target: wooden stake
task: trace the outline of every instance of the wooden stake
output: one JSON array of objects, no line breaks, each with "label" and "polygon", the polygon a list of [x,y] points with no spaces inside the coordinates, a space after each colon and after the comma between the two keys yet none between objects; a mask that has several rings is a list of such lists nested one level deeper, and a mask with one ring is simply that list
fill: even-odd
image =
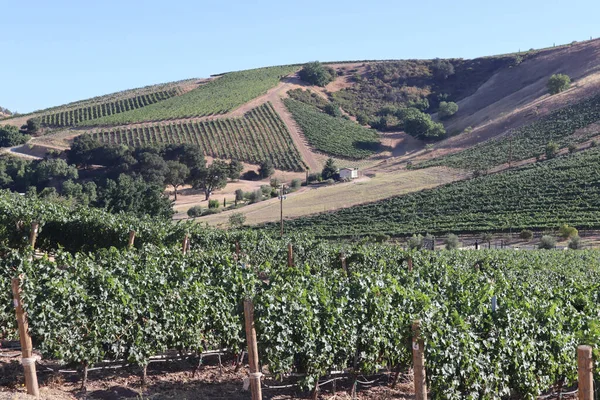
[{"label": "wooden stake", "polygon": [[288,267],[290,267],[290,268],[294,266],[293,261],[293,248],[291,243],[288,243]]},{"label": "wooden stake", "polygon": [[413,349],[413,362],[414,376],[415,398],[417,400],[427,400],[426,373],[425,369],[424,348],[424,341],[420,336],[421,320],[417,320],[412,323],[413,337],[412,347]]},{"label": "wooden stake", "polygon": [[35,249],[35,246],[38,233],[39,229],[39,223],[34,221],[31,225],[30,239],[30,243],[31,249]]},{"label": "wooden stake", "polygon": [[346,274],[348,273],[346,262],[346,259],[343,253],[340,254],[340,259],[343,270],[347,273]]},{"label": "wooden stake", "polygon": [[186,255],[187,252],[189,247],[189,238],[188,234],[186,234],[183,240],[182,247],[182,251],[183,255]]},{"label": "wooden stake", "polygon": [[408,271],[411,272],[413,271],[413,262],[412,257],[409,257],[408,260]]},{"label": "wooden stake", "polygon": [[236,241],[235,244],[235,249],[236,261],[238,261],[240,257],[240,245],[238,241]]},{"label": "wooden stake", "polygon": [[261,380],[260,379],[262,375],[259,370],[258,354],[256,332],[254,322],[254,306],[252,300],[246,299],[244,303],[245,328],[248,347],[248,356],[250,372],[250,378],[249,376],[252,400],[262,400]]},{"label": "wooden stake", "polygon": [[577,349],[578,375],[578,400],[593,400],[594,393],[593,374],[592,346],[580,345]]},{"label": "wooden stake", "polygon": [[136,234],[135,231],[131,230],[129,233],[129,237],[128,246],[129,248],[133,248]]},{"label": "wooden stake", "polygon": [[20,278],[12,278],[12,289],[16,314],[18,325],[20,342],[22,351],[22,362],[24,370],[27,393],[36,397],[39,397],[39,390],[36,372],[35,358],[33,358],[32,349],[32,341],[28,331],[28,324],[25,312],[22,306],[21,299]]}]

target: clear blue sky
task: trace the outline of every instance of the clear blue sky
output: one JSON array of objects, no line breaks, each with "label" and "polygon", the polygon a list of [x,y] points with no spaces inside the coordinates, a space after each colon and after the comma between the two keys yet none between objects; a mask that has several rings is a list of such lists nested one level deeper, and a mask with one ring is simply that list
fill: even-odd
[{"label": "clear blue sky", "polygon": [[549,46],[600,36],[600,0],[501,0],[408,1],[398,0],[319,0],[289,1],[285,0],[133,1],[0,0],[0,25],[2,29],[0,75],[0,105],[22,113],[125,89],[181,79],[206,76],[219,72],[316,60],[394,59],[410,58],[459,57],[467,58]]}]

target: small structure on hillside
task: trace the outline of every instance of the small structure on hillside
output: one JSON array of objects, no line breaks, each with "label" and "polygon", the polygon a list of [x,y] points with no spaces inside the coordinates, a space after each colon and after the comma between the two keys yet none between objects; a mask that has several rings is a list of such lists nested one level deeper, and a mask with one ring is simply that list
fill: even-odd
[{"label": "small structure on hillside", "polygon": [[353,179],[358,178],[358,168],[343,168],[339,170],[340,179]]}]

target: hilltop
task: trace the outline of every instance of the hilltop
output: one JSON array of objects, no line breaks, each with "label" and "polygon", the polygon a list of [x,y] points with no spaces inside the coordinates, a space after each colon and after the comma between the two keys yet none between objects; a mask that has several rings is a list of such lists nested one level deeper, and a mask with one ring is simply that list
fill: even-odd
[{"label": "hilltop", "polygon": [[[332,207],[344,207],[388,198],[398,192],[409,193],[470,177],[470,171],[495,172],[540,160],[549,141],[556,143],[558,154],[569,147],[584,148],[598,137],[597,97],[600,93],[600,40],[592,40],[556,47],[474,59],[356,61],[323,63],[327,80],[320,86],[311,83],[299,73],[304,65],[277,66],[214,75],[206,79],[192,79],[124,91],[4,119],[0,123],[22,126],[31,118],[39,122],[40,129],[27,146],[15,151],[35,156],[43,155],[45,150],[67,149],[75,137],[87,133],[101,143],[140,146],[186,143],[197,145],[208,159],[239,160],[250,170],[265,160],[270,160],[278,171],[275,176],[285,180],[304,177],[304,173],[319,172],[330,156],[338,167],[358,167],[361,172],[361,185],[374,189],[386,185],[386,190],[375,190],[367,196],[342,184],[329,189],[329,196],[343,195],[345,200]],[[310,206],[294,215],[299,216],[332,209],[320,200],[321,196],[302,189],[295,196],[299,202],[310,202]],[[251,205],[243,210],[255,224],[275,220],[279,216],[274,208]],[[548,79],[555,74],[565,74],[571,78],[570,88],[551,96],[547,88]],[[185,212],[197,200],[192,196],[176,204],[177,209]],[[245,188],[258,188],[267,181],[245,183]],[[225,214],[207,219],[220,224],[224,223]],[[410,174],[410,168],[426,168],[424,174]],[[226,190],[221,194],[232,201],[234,193]]]}]

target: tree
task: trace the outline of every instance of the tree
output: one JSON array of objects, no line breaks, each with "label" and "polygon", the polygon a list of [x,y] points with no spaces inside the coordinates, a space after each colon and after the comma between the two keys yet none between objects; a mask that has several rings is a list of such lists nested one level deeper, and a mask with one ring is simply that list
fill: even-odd
[{"label": "tree", "polygon": [[190,208],[187,212],[188,217],[193,218],[200,217],[202,214],[202,207],[198,205]]},{"label": "tree", "polygon": [[262,180],[271,176],[275,173],[275,170],[273,164],[270,160],[265,160],[260,163],[259,170],[259,175]]},{"label": "tree", "polygon": [[432,67],[432,71],[435,78],[439,80],[444,80],[455,73],[454,67],[452,63],[446,60],[442,60],[437,57],[433,62]]},{"label": "tree", "polygon": [[20,145],[26,143],[30,138],[30,136],[21,134],[18,127],[10,125],[6,125],[4,126],[0,126],[0,147],[12,147]]},{"label": "tree", "polygon": [[240,188],[235,191],[235,202],[242,201],[244,200],[244,191]]},{"label": "tree", "polygon": [[218,190],[224,188],[227,184],[229,165],[221,160],[215,160],[211,165],[201,170],[199,170],[192,183],[194,188],[203,190],[205,194],[205,200],[209,200],[214,190]]},{"label": "tree", "polygon": [[411,249],[421,249],[422,247],[422,242],[423,238],[422,235],[413,235],[412,237],[408,239],[407,244],[408,248]]},{"label": "tree", "polygon": [[530,230],[523,229],[519,234],[519,237],[524,240],[531,241],[529,240],[533,239],[533,232]]},{"label": "tree", "polygon": [[558,153],[559,149],[558,143],[551,141],[546,145],[545,149],[546,159],[551,159],[555,157]]},{"label": "tree", "polygon": [[34,134],[39,132],[41,128],[41,119],[39,118],[31,118],[26,121],[27,126],[27,132],[31,134]]},{"label": "tree", "polygon": [[229,223],[230,227],[235,228],[241,228],[245,222],[246,221],[246,217],[243,213],[239,212],[230,215],[229,219]]},{"label": "tree", "polygon": [[401,115],[404,122],[404,131],[408,134],[415,137],[427,139],[428,138],[442,138],[446,133],[442,124],[433,122],[430,115],[413,108],[403,110]]},{"label": "tree", "polygon": [[311,84],[319,86],[324,86],[333,81],[335,76],[335,72],[331,69],[326,67],[318,61],[306,63],[299,73],[299,77],[304,81]]},{"label": "tree", "polygon": [[564,239],[567,239],[571,237],[578,236],[578,230],[574,227],[572,227],[566,224],[564,224],[559,228],[559,232],[560,236]]},{"label": "tree", "polygon": [[557,94],[566,90],[570,87],[571,81],[570,77],[565,74],[555,74],[550,77],[547,85],[549,93],[553,95]]},{"label": "tree", "polygon": [[444,242],[447,250],[451,250],[458,249],[460,244],[459,237],[453,234],[449,234],[445,240]]},{"label": "tree", "polygon": [[190,173],[189,168],[185,165],[177,161],[171,161],[166,161],[167,169],[164,181],[167,185],[173,186],[174,190],[174,200],[177,201],[178,192],[178,188],[182,185],[186,183]]},{"label": "tree", "polygon": [[439,115],[441,119],[445,119],[450,117],[456,113],[457,112],[459,108],[457,104],[453,102],[448,102],[442,101],[439,105],[438,115]]},{"label": "tree", "polygon": [[553,237],[548,235],[543,235],[538,246],[539,249],[554,249],[556,244],[556,241]]},{"label": "tree", "polygon": [[324,108],[324,111],[328,114],[334,117],[341,117],[342,115],[340,108],[340,107],[332,103],[328,103]]},{"label": "tree", "polygon": [[583,247],[581,241],[580,237],[577,235],[576,235],[572,237],[571,238],[568,244],[568,248],[574,250],[580,249]]},{"label": "tree", "polygon": [[74,138],[73,142],[70,149],[66,151],[68,163],[74,165],[81,167],[85,169],[92,165],[94,160],[95,152],[102,144],[87,133]]},{"label": "tree", "polygon": [[144,151],[137,154],[138,163],[135,166],[135,171],[144,178],[145,181],[151,184],[155,184],[163,187],[165,183],[165,178],[168,171],[168,166],[162,156],[154,152],[148,151]]},{"label": "tree", "polygon": [[68,165],[66,161],[62,159],[50,159],[46,160],[37,161],[30,164],[30,169],[31,183],[37,186],[40,190],[48,186],[52,186],[60,184],[65,181],[78,178],[78,171],[74,166]]},{"label": "tree", "polygon": [[335,177],[338,173],[338,169],[336,165],[335,166],[335,162],[332,158],[328,158],[323,169],[321,173],[321,176],[323,180],[334,179]]},{"label": "tree", "polygon": [[239,180],[239,178],[243,170],[243,165],[240,161],[236,160],[232,160],[229,165],[228,177],[232,180]]}]

